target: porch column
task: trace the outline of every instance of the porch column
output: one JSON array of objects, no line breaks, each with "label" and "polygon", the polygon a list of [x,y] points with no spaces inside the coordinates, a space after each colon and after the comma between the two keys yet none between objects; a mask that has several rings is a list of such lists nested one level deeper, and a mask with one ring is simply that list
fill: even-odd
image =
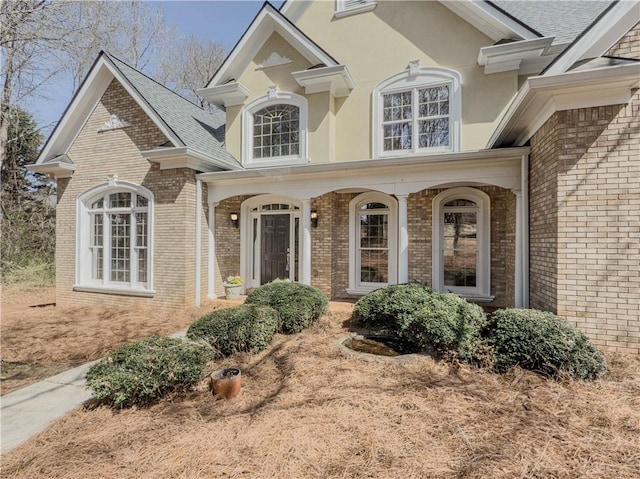
[{"label": "porch column", "polygon": [[301,272],[300,281],[302,284],[311,285],[311,234],[310,230],[311,226],[311,219],[310,221],[311,209],[311,199],[301,199],[302,206],[301,211],[302,240],[300,246],[301,268]]},{"label": "porch column", "polygon": [[515,278],[514,293],[514,305],[516,308],[520,308],[524,307],[523,287],[523,274],[524,270],[523,265],[524,254],[523,233],[523,227],[522,190],[512,190],[516,197],[516,218],[515,241],[515,269],[514,274]]},{"label": "porch column", "polygon": [[408,222],[407,201],[408,195],[395,195],[398,200],[398,283],[408,283],[408,262],[409,258],[408,253]]},{"label": "porch column", "polygon": [[217,202],[209,203],[208,220],[208,286],[207,295],[209,299],[215,299],[218,297],[215,293],[215,259],[216,261],[215,252],[215,208],[220,204]]}]

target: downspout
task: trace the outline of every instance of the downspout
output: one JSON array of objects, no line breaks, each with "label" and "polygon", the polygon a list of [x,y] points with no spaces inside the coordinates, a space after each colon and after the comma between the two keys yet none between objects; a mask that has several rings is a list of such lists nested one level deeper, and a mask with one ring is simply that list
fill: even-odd
[{"label": "downspout", "polygon": [[196,225],[195,254],[196,254],[195,261],[195,283],[194,306],[198,308],[201,304],[201,267],[202,245],[201,237],[202,229],[202,184],[201,180],[197,179],[196,186]]},{"label": "downspout", "polygon": [[523,220],[522,227],[522,289],[523,308],[529,308],[529,244],[530,240],[529,235],[529,226],[530,222],[529,213],[529,154],[523,154],[521,164],[521,180],[522,202],[522,216]]}]

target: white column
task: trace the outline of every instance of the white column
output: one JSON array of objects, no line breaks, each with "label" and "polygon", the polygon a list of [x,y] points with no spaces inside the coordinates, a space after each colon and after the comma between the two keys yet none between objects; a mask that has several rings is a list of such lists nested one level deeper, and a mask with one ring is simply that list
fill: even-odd
[{"label": "white column", "polygon": [[195,248],[195,273],[194,284],[195,282],[194,306],[198,308],[201,304],[201,287],[202,247],[202,215],[203,211],[202,204],[202,184],[201,180],[197,180],[196,185],[196,215]]},{"label": "white column", "polygon": [[215,293],[215,263],[216,259],[215,252],[215,208],[220,203],[215,202],[209,203],[208,220],[209,225],[208,230],[208,290],[207,295],[209,299],[215,299],[218,297]]},{"label": "white column", "polygon": [[310,199],[302,199],[301,217],[302,235],[302,240],[300,245],[301,271],[300,282],[307,285],[311,285],[311,234],[310,230],[311,226],[310,215],[311,214]]},{"label": "white column", "polygon": [[408,222],[407,201],[408,195],[395,195],[398,200],[398,283],[407,283],[409,279],[408,276],[408,263],[409,259],[408,252]]},{"label": "white column", "polygon": [[518,190],[512,190],[516,197],[516,215],[515,248],[515,270],[514,274],[515,278],[515,290],[514,305],[516,308],[520,308],[524,307],[523,292],[523,274],[524,270],[523,265],[524,252],[523,243],[523,220],[522,195],[522,191]]}]

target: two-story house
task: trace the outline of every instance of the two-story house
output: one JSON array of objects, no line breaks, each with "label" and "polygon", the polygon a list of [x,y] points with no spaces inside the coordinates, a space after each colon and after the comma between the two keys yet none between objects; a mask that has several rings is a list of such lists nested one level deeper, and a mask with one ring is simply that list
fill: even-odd
[{"label": "two-story house", "polygon": [[640,9],[637,2],[381,1],[369,0],[287,1],[279,11],[267,2],[212,79],[199,93],[218,108],[207,113],[109,54],[100,55],[45,146],[34,170],[54,175],[58,183],[56,270],[58,304],[147,304],[177,308],[222,295],[225,277],[240,274],[250,289],[280,277],[316,286],[332,299],[356,298],[384,285],[417,281],[491,307],[532,307],[556,312],[581,328],[597,343],[611,349],[640,352],[640,101]]}]

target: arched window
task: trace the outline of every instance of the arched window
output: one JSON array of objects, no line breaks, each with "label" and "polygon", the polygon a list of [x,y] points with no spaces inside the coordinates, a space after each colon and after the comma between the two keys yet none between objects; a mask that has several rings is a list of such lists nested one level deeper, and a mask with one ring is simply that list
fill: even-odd
[{"label": "arched window", "polygon": [[487,194],[474,188],[464,187],[448,189],[436,196],[433,202],[433,285],[436,290],[455,292],[470,298],[490,300],[490,200]]},{"label": "arched window", "polygon": [[460,150],[460,137],[461,98],[460,89],[460,74],[454,71],[442,68],[420,68],[413,64],[406,70],[382,82],[374,89],[373,98],[374,115],[373,124],[374,158],[413,154],[425,154]]},{"label": "arched window", "polygon": [[77,225],[78,242],[77,253],[76,289],[101,290],[110,290],[131,294],[152,292],[152,226],[153,194],[146,188],[117,180],[114,185],[102,185],[83,194],[79,199]]},{"label": "arched window", "polygon": [[247,105],[243,114],[243,162],[246,167],[254,167],[299,164],[307,162],[307,103],[305,98],[295,94],[279,92],[274,89],[268,96],[260,98]]},{"label": "arched window", "polygon": [[385,194],[374,192],[368,192],[358,196],[350,202],[350,243],[349,294],[365,294],[380,287],[397,283],[397,200]]}]

